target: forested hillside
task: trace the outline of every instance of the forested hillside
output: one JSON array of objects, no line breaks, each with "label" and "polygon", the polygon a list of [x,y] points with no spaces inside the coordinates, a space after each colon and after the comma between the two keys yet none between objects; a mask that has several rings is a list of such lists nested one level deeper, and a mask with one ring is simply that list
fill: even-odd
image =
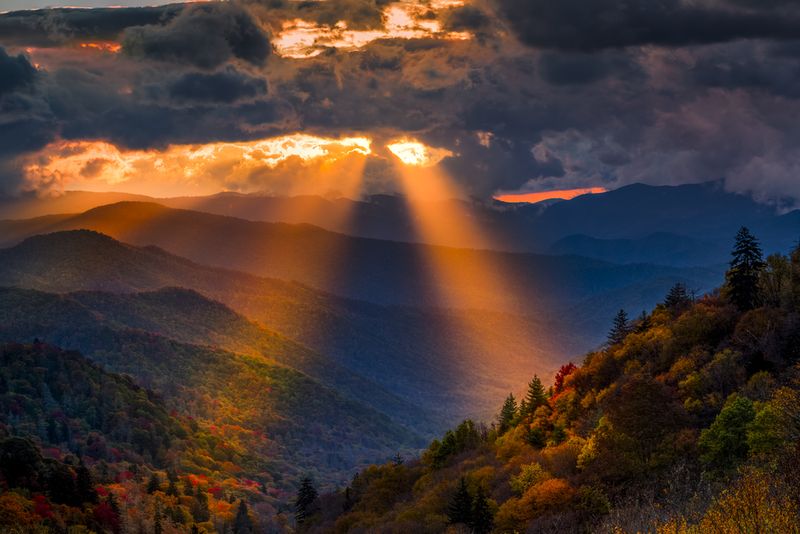
[{"label": "forested hillside", "polygon": [[[158,393],[167,407],[179,414],[192,417],[195,422],[217,436],[240,457],[234,472],[241,476],[258,479],[283,491],[292,491],[296,480],[305,473],[313,472],[321,483],[338,483],[344,472],[420,445],[416,433],[392,421],[386,416],[323,385],[293,368],[277,363],[269,351],[232,352],[219,348],[183,342],[156,332],[133,328],[93,310],[70,298],[27,290],[3,289],[0,293],[0,342],[41,340],[78,350],[108,371],[129,376],[136,384]],[[289,356],[302,350],[277,338],[269,348]],[[187,456],[182,459],[187,465],[204,465],[204,460]]]},{"label": "forested hillside", "polygon": [[269,462],[243,453],[240,441],[225,435],[224,425],[217,427],[168,409],[157,395],[135,385],[130,378],[108,373],[79,354],[38,343],[0,345],[0,526],[6,532],[141,532],[220,531],[251,526],[257,521],[262,529],[282,528],[287,516],[281,514],[282,491],[259,473],[245,478],[242,465]]},{"label": "forested hillside", "polygon": [[315,532],[581,532],[661,532],[665,533],[800,532],[800,247],[789,256],[773,255],[763,260],[756,240],[744,229],[738,235],[730,270],[722,290],[695,299],[678,283],[653,311],[631,321],[623,311],[617,315],[604,348],[587,354],[581,366],[564,365],[548,388],[535,376],[526,391],[508,395],[496,422],[489,426],[466,421],[431,444],[419,460],[371,467],[358,475],[344,491],[302,501],[303,530]]},{"label": "forested hillside", "polygon": [[[519,378],[520,367],[548,373],[565,358],[565,352],[585,343],[578,332],[568,337],[560,326],[502,313],[473,310],[458,312],[434,308],[389,306],[342,298],[298,284],[200,265],[153,247],[135,247],[91,231],[68,231],[33,237],[12,248],[0,250],[0,285],[60,293],[84,290],[123,293],[150,291],[179,286],[221,302],[271,331],[310,348],[336,364],[374,382],[406,402],[423,407],[428,416],[421,419],[420,431],[425,431],[428,420],[441,421],[476,414],[489,417],[488,401],[508,389]],[[139,316],[130,326],[163,329],[178,321],[184,326],[170,329],[186,337],[198,329],[208,328],[208,318],[219,313],[219,308],[195,302],[187,308],[168,304],[169,296],[164,293],[146,298],[106,296],[116,318]],[[467,321],[475,330],[472,336],[441,335],[450,325]],[[512,333],[523,331],[540,334],[534,347]],[[93,300],[87,294],[82,300],[105,315],[101,297]],[[205,344],[213,339],[204,334],[199,341]],[[318,371],[297,366],[315,377]],[[226,346],[218,335],[212,343]],[[141,311],[153,312],[153,316],[145,319]],[[484,380],[489,373],[495,378],[490,384]],[[403,410],[394,410],[392,416],[403,415]],[[234,331],[224,334],[229,343]],[[382,403],[383,409],[391,409],[391,403]]]}]

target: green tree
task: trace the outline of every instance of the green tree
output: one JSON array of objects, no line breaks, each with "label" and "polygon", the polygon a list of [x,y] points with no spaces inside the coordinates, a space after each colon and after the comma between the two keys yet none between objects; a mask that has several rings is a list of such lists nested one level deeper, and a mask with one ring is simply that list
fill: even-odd
[{"label": "green tree", "polygon": [[525,407],[524,414],[521,409],[521,415],[525,416],[533,413],[541,406],[547,404],[547,399],[545,389],[541,381],[537,375],[534,375],[533,379],[529,383],[527,392],[523,400]]},{"label": "green tree", "polygon": [[701,451],[701,460],[712,469],[722,471],[729,470],[746,458],[749,450],[747,438],[747,428],[756,416],[753,402],[744,396],[732,395],[709,428],[702,431],[698,444]]},{"label": "green tree", "polygon": [[490,533],[494,525],[494,515],[484,492],[483,488],[479,486],[472,504],[471,519],[470,527],[475,534],[485,534]]},{"label": "green tree", "polygon": [[304,477],[301,482],[295,503],[295,518],[298,525],[302,525],[315,513],[318,494],[310,477]]},{"label": "green tree", "polygon": [[249,534],[253,532],[253,526],[251,518],[250,518],[247,505],[243,498],[241,499],[238,506],[233,528],[233,534]]},{"label": "green tree", "polygon": [[510,393],[504,403],[499,416],[499,433],[504,433],[510,429],[517,417],[518,410],[516,401],[512,393]]},{"label": "green tree", "polygon": [[472,509],[473,499],[467,487],[466,480],[462,476],[457,490],[451,499],[448,508],[448,518],[450,524],[457,524],[470,525],[472,518]]},{"label": "green tree", "polygon": [[612,327],[607,336],[607,338],[609,345],[614,345],[622,342],[630,331],[629,319],[627,313],[624,309],[620,309],[613,319]]},{"label": "green tree", "polygon": [[726,283],[725,290],[728,297],[734,305],[742,311],[750,310],[760,305],[761,297],[759,283],[761,275],[765,265],[761,249],[757,240],[746,227],[742,227],[737,233],[729,269],[726,274]]}]

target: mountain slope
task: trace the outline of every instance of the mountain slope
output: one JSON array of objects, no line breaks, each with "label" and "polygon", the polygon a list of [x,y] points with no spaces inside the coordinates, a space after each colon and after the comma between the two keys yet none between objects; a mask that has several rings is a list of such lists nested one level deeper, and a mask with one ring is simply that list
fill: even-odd
[{"label": "mountain slope", "polygon": [[330,483],[342,480],[348,470],[363,463],[389,457],[397,450],[412,447],[419,442],[417,435],[394,423],[386,416],[344,397],[293,369],[271,362],[264,357],[241,355],[219,349],[178,342],[154,333],[127,328],[70,298],[27,290],[5,289],[0,292],[0,341],[41,339],[49,343],[81,350],[88,358],[112,372],[130,375],[137,384],[160,394],[169,407],[221,432],[235,449],[250,459],[243,469],[246,473],[268,476],[273,484],[286,488],[305,471],[317,470],[321,480]]},{"label": "mountain slope", "polygon": [[[32,238],[13,248],[0,250],[0,284],[62,293],[81,290],[139,292],[174,286],[192,288],[205,296],[225,303],[237,311],[257,320],[271,330],[314,349],[415,405],[421,405],[452,420],[477,411],[492,392],[470,387],[491,375],[496,383],[491,390],[504,392],[518,377],[517,368],[533,369],[545,373],[556,366],[570,340],[557,344],[553,336],[543,336],[536,347],[525,346],[521,340],[504,334],[510,320],[521,321],[501,314],[482,314],[479,333],[487,345],[477,345],[468,338],[441,335],[455,319],[441,310],[384,306],[339,298],[300,285],[202,266],[168,254],[158,249],[131,247],[94,232],[79,231],[53,234]],[[537,323],[526,321],[510,326],[546,332],[551,330]],[[184,316],[186,324],[193,321],[186,310],[179,314],[174,310],[156,313]],[[313,376],[323,376],[320,371],[303,368]],[[207,341],[218,343],[220,338],[208,337]]]},{"label": "mountain slope", "polygon": [[[479,225],[491,238],[492,247],[497,250],[545,252],[557,241],[573,234],[580,234],[599,239],[639,239],[654,233],[674,233],[713,243],[727,250],[729,237],[744,223],[761,236],[767,252],[786,252],[796,239],[799,210],[791,217],[777,215],[773,208],[756,203],[748,197],[726,192],[721,181],[675,186],[654,186],[635,184],[601,194],[588,195],[565,201],[538,203],[534,205],[448,201],[446,206],[429,206],[428,211],[456,210]],[[18,219],[58,213],[77,213],[111,203],[123,201],[155,202],[173,208],[193,210],[257,221],[312,224],[329,230],[356,236],[398,241],[420,241],[411,212],[404,198],[384,195],[371,196],[359,201],[308,196],[290,197],[273,197],[256,194],[222,193],[204,197],[181,197],[157,199],[121,193],[94,193],[71,191],[59,197],[8,199],[0,202],[0,218]],[[475,235],[447,234],[447,241],[436,244],[467,248],[476,246]],[[657,242],[652,247],[640,249],[641,260],[653,262],[660,252]],[[620,263],[624,258],[610,257],[609,261]]]},{"label": "mountain slope", "polygon": [[[545,307],[569,299],[578,299],[655,277],[672,277],[696,280],[704,288],[718,281],[719,273],[708,269],[683,269],[645,264],[623,266],[576,257],[560,257],[426,246],[417,244],[349,237],[310,226],[255,222],[185,210],[173,210],[156,204],[125,202],[94,209],[63,221],[57,225],[59,230],[88,228],[135,245],[155,245],[173,253],[204,264],[243,271],[258,275],[296,281],[338,295],[379,303],[409,305],[440,305],[440,291],[461,291],[472,301],[489,310],[525,310],[531,302]],[[487,279],[486,269],[479,266],[489,266],[514,292],[497,292],[496,280]],[[459,271],[459,276],[434,279],[429,271],[432,260],[448,272]]]}]

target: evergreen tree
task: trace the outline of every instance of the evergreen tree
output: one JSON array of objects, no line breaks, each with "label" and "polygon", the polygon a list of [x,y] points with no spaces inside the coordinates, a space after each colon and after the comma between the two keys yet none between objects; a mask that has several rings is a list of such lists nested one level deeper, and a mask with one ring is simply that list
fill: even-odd
[{"label": "evergreen tree", "polygon": [[488,534],[493,529],[494,523],[494,517],[487,498],[482,487],[479,487],[472,504],[471,519],[470,527],[475,534]]},{"label": "evergreen tree", "polygon": [[156,501],[156,508],[155,513],[153,530],[154,534],[163,534],[162,515],[161,509],[161,505],[159,501]]},{"label": "evergreen tree", "polygon": [[622,342],[630,331],[630,329],[627,312],[621,308],[614,318],[612,328],[607,337],[609,345],[614,345]]},{"label": "evergreen tree", "polygon": [[636,332],[640,333],[644,332],[650,329],[652,325],[652,321],[650,315],[647,314],[646,311],[642,311],[642,313],[639,318],[638,322],[636,326]]},{"label": "evergreen tree", "polygon": [[401,456],[399,452],[398,452],[393,459],[393,463],[398,466],[403,465],[404,461],[402,456]]},{"label": "evergreen tree", "polygon": [[545,389],[541,381],[537,375],[534,375],[533,379],[529,383],[527,392],[524,401],[526,405],[526,415],[535,413],[536,409],[547,403],[547,399]]},{"label": "evergreen tree", "polygon": [[90,471],[84,464],[82,458],[76,470],[76,489],[80,502],[97,502],[97,494],[93,477]]},{"label": "evergreen tree", "polygon": [[161,481],[160,478],[156,472],[153,472],[151,477],[147,485],[146,490],[148,494],[152,494],[160,490]]},{"label": "evergreen tree", "polygon": [[510,429],[517,417],[517,404],[512,392],[510,393],[504,403],[499,416],[499,432],[500,434],[504,433]]},{"label": "evergreen tree", "polygon": [[295,503],[295,518],[298,525],[302,525],[315,511],[318,494],[309,476],[302,479]]},{"label": "evergreen tree", "polygon": [[747,228],[742,227],[736,235],[735,242],[729,269],[726,274],[726,293],[733,304],[742,311],[751,310],[760,304],[760,297],[759,278],[765,264],[763,258],[762,252],[757,239],[753,236]]},{"label": "evergreen tree", "polygon": [[471,525],[472,521],[472,511],[473,501],[466,484],[465,478],[462,477],[458,488],[455,494],[454,494],[448,507],[448,516],[450,524],[458,524]]},{"label": "evergreen tree", "polygon": [[169,484],[167,489],[166,494],[170,496],[176,497],[180,494],[177,485],[177,477],[173,471],[168,471],[167,473]]},{"label": "evergreen tree", "polygon": [[251,534],[253,531],[253,525],[249,515],[247,505],[243,499],[241,499],[238,506],[233,528],[233,534]]},{"label": "evergreen tree", "polygon": [[685,284],[678,282],[671,287],[664,300],[664,305],[669,309],[673,311],[677,311],[681,310],[692,303],[692,298],[689,293]]},{"label": "evergreen tree", "polygon": [[200,534],[200,531],[196,524],[192,524],[190,531],[190,534]]},{"label": "evergreen tree", "polygon": [[205,492],[198,486],[196,493],[195,500],[192,507],[192,514],[196,522],[204,522],[210,520],[210,513],[208,503],[208,498]]}]

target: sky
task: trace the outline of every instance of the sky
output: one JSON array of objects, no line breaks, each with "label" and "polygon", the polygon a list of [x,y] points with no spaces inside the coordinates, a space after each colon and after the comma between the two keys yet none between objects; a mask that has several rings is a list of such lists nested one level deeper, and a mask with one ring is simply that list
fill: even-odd
[{"label": "sky", "polygon": [[[395,2],[391,0],[245,0],[137,8],[12,11],[54,3],[35,0],[0,0],[0,43],[0,195],[53,194],[69,189],[128,191],[155,195],[206,194],[224,190],[278,194],[359,194],[396,191],[409,170],[434,168],[453,182],[459,193],[476,197],[537,198],[543,190],[598,191],[638,182],[662,185],[724,180],[726,188],[788,210],[800,205],[800,31],[800,5],[794,0],[447,0]],[[80,0],[69,5],[98,6],[100,0]],[[141,5],[134,0],[112,4]]]}]

